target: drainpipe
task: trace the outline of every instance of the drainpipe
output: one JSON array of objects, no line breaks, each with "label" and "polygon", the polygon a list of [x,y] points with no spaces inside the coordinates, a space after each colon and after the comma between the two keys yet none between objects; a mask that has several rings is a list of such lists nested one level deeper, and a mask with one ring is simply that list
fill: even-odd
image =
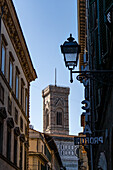
[{"label": "drainpipe", "polygon": [[[88,50],[87,48],[88,52],[88,57],[89,61],[88,62],[88,66],[90,65],[90,56],[89,51],[90,53],[89,46],[89,33],[88,26],[89,20],[88,22],[89,18],[89,11],[88,13],[89,5],[89,0],[86,0],[86,10],[87,24],[87,46]],[[90,94],[91,90],[93,93],[93,87],[92,89],[93,85],[93,81],[92,83],[90,79],[89,80],[89,101],[91,101],[91,107],[90,110],[91,114],[91,120],[92,118],[92,114],[95,114],[91,112],[94,110],[91,109],[92,107],[92,101],[91,92]],[[91,162],[90,167],[91,165],[91,170],[93,170],[93,158],[92,145],[90,145],[90,155],[91,161],[90,159]],[[89,67],[89,70],[92,69],[92,65],[91,66],[91,68]],[[91,61],[91,64],[93,63]],[[91,124],[90,125],[91,127]]]},{"label": "drainpipe", "polygon": [[99,4],[100,0],[97,0],[97,9],[98,23],[98,40],[99,54],[99,64],[101,64],[101,43],[100,30],[100,19],[99,10],[99,6],[100,2]]}]

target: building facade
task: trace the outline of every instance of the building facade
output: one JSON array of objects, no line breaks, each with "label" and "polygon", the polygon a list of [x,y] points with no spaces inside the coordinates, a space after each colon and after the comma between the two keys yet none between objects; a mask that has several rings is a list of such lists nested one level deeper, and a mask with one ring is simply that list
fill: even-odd
[{"label": "building facade", "polygon": [[29,133],[28,135],[29,127],[29,102],[30,82],[36,79],[37,76],[32,64],[32,63],[26,43],[20,26],[14,6],[12,0],[0,0],[0,169],[4,170],[8,169],[12,170],[16,169],[20,169],[24,170],[27,169],[28,149],[28,143]]},{"label": "building facade", "polygon": [[30,129],[29,134],[29,168],[27,169],[32,170],[60,170],[62,167],[62,162],[58,152],[57,147],[53,139],[49,136],[45,134],[32,129]]},{"label": "building facade", "polygon": [[42,91],[43,103],[43,131],[53,137],[54,141],[56,142],[59,153],[64,167],[67,169],[65,170],[73,170],[78,169],[78,159],[76,153],[77,146],[74,146],[74,136],[70,136],[69,133],[69,109],[68,100],[69,92],[69,88],[63,87],[54,86],[50,85]]},{"label": "building facade", "polygon": [[[80,45],[87,51],[87,58],[82,57],[84,59],[81,64],[81,68],[92,70],[100,70],[100,72],[91,74],[90,77],[87,77],[87,82],[82,84],[85,84],[85,99],[90,102],[90,109],[86,111],[90,113],[88,120],[85,124],[88,124],[92,133],[90,134],[92,137],[101,136],[103,137],[103,143],[97,145],[87,146],[86,150],[88,154],[89,162],[90,169],[95,169],[93,170],[101,169],[105,170],[109,169],[109,170],[113,169],[113,149],[112,145],[113,137],[113,131],[112,127],[113,121],[112,114],[113,108],[111,103],[113,102],[113,83],[112,79],[113,77],[113,73],[109,71],[109,70],[113,70],[112,58],[113,48],[113,0],[88,0],[85,2],[84,0],[84,7],[79,6],[79,11],[85,11],[85,18],[82,18],[86,28],[84,36],[80,31],[79,36],[84,38],[84,40],[86,43],[84,47],[80,41]],[[82,21],[78,24],[82,27]],[[78,0],[78,5],[81,1],[83,0]],[[80,21],[80,16],[78,16],[78,21]],[[84,126],[84,121],[82,121],[82,122]],[[108,72],[103,71],[108,70]]]}]

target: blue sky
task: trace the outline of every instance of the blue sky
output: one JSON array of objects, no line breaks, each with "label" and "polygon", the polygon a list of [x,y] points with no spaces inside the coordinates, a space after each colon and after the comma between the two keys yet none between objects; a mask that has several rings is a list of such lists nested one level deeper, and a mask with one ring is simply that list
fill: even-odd
[{"label": "blue sky", "polygon": [[71,85],[70,80],[70,75],[67,69],[64,64],[63,56],[60,50],[60,46],[69,36],[71,32],[73,36],[78,41],[77,24],[77,0],[13,0],[22,29],[31,57],[34,67],[36,70],[38,77],[35,81],[31,83],[30,104],[30,121],[34,128],[39,131],[43,132],[43,109],[42,90],[50,84],[55,85],[55,67],[57,70],[57,86],[71,87],[70,88],[69,104],[70,134],[77,135],[82,129],[80,126],[80,116],[82,112],[81,106],[81,101],[83,100],[83,96],[84,90],[82,84],[76,80],[76,75],[74,75],[74,81]]}]

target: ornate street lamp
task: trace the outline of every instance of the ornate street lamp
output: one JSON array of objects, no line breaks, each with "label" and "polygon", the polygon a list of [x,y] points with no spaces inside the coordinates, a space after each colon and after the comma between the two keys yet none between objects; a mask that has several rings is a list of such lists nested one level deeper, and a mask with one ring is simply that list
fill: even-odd
[{"label": "ornate street lamp", "polygon": [[77,67],[78,57],[78,56],[80,52],[80,45],[78,45],[78,44],[75,40],[74,42],[74,37],[73,39],[72,34],[70,34],[70,36],[67,40],[69,41],[65,41],[63,45],[61,45],[61,52],[62,52],[64,56],[65,66],[68,67],[69,70],[73,70],[75,67],[76,65]]},{"label": "ornate street lamp", "polygon": [[[77,65],[79,53],[81,52],[81,48],[75,40],[74,42],[74,37],[73,39],[72,34],[70,34],[70,36],[67,40],[69,41],[65,41],[63,45],[59,46],[61,47],[61,53],[63,53],[64,57],[65,65],[70,71],[70,81],[72,84],[73,80],[72,75],[73,73],[77,73],[81,75],[79,76],[78,74],[77,79],[77,80],[81,81],[81,78],[85,78],[89,79],[87,78],[93,79],[102,83],[102,84],[106,84],[105,82],[106,78],[108,78],[107,85],[108,85],[109,78],[112,76],[113,78],[113,70],[82,70],[76,71],[74,70]],[[113,87],[113,84],[111,84],[112,85]],[[101,76],[101,80],[100,78]]]}]

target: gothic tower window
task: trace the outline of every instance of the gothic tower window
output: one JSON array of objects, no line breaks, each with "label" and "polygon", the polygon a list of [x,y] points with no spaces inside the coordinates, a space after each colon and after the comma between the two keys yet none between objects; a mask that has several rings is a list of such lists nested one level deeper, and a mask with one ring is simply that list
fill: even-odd
[{"label": "gothic tower window", "polygon": [[49,125],[49,113],[47,109],[46,112],[46,129]]},{"label": "gothic tower window", "polygon": [[57,125],[62,125],[62,110],[60,108],[56,113],[56,121]]}]

